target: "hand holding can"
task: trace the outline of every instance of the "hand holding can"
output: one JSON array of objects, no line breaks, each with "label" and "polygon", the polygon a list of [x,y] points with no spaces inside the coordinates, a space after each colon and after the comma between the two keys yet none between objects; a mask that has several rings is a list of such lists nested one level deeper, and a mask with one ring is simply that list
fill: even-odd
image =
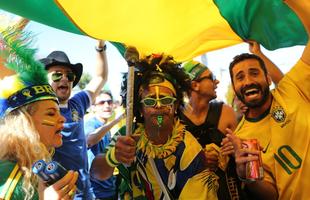
[{"label": "hand holding can", "polygon": [[[246,163],[246,179],[249,181],[253,181],[262,180],[264,176],[263,164],[262,161],[261,153],[260,151],[258,155],[258,160],[250,161]],[[242,143],[242,147],[251,150],[259,151],[260,149],[259,142],[256,140],[258,139],[250,139],[246,140],[243,140]],[[253,156],[252,154],[248,154],[248,156]]]},{"label": "hand holding can", "polygon": [[52,161],[48,163],[42,160],[39,160],[33,164],[32,170],[34,174],[37,174],[47,186],[49,186],[53,184],[66,175],[68,171],[61,165],[57,162],[56,161]]}]

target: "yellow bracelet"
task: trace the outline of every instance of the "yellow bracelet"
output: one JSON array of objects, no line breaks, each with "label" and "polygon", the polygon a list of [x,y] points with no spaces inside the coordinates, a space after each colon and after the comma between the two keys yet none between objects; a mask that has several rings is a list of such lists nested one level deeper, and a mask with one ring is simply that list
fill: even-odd
[{"label": "yellow bracelet", "polygon": [[109,150],[107,152],[105,157],[106,157],[107,164],[111,167],[115,167],[119,165],[120,163],[116,160],[115,155],[115,147],[111,147],[113,148],[109,148]]}]

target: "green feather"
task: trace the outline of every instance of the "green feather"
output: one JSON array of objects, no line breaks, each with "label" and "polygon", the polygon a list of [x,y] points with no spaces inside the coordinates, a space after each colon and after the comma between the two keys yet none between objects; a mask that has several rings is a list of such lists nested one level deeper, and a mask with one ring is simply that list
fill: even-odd
[{"label": "green feather", "polygon": [[1,36],[0,41],[4,49],[1,53],[1,55],[6,62],[6,67],[12,70],[16,71],[20,78],[26,85],[45,84],[47,83],[47,72],[44,68],[43,64],[33,58],[37,50],[30,48],[32,41],[32,37],[31,33],[27,33],[22,31],[23,30],[18,29],[18,26],[12,26],[1,32]]}]

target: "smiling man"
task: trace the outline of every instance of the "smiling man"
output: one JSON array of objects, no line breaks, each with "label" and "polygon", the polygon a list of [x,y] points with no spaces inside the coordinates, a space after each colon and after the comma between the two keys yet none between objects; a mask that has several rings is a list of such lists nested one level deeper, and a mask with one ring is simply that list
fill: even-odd
[{"label": "smiling man", "polygon": [[[260,199],[309,199],[307,190],[310,186],[307,178],[310,177],[310,169],[309,165],[310,157],[310,139],[309,135],[310,131],[310,45],[309,40],[300,59],[290,71],[280,80],[275,90],[269,91],[269,87],[271,80],[264,63],[259,57],[251,54],[242,54],[236,57],[230,65],[230,74],[234,90],[239,99],[249,108],[236,130],[235,134],[243,139],[257,138],[264,149],[262,156],[265,167],[265,176],[262,181],[250,182],[246,181],[247,189]],[[235,154],[237,166],[237,172],[243,181],[246,174],[245,166],[248,161],[257,160],[259,151],[252,151],[242,147],[241,142],[235,135],[228,134],[228,138],[234,143]],[[301,0],[286,0],[287,5],[293,9],[302,22],[309,35],[310,35],[310,2]]]}]

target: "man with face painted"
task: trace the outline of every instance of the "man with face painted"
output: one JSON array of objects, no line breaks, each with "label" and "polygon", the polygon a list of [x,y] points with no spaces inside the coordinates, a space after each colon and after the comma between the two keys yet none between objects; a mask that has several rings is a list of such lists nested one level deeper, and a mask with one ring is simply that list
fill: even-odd
[{"label": "man with face painted", "polygon": [[[309,40],[300,59],[295,65],[280,81],[276,88],[270,92],[269,87],[271,80],[268,74],[263,61],[257,56],[250,54],[242,54],[236,57],[230,65],[230,74],[234,90],[239,99],[248,107],[248,111],[243,118],[236,129],[235,134],[241,138],[245,139],[250,138],[257,138],[263,148],[262,155],[265,172],[265,178],[261,181],[251,182],[245,181],[247,189],[260,199],[309,199],[307,190],[310,186],[307,178],[310,177],[310,156],[309,152],[310,144],[310,68],[310,47]],[[248,161],[257,160],[259,151],[254,151],[242,147],[242,141],[229,131],[228,139],[233,142],[237,167],[237,172],[243,181],[245,177],[245,166]],[[286,2],[290,8],[294,10],[297,15],[301,19],[309,37],[310,33],[310,2],[302,0],[287,0]]]},{"label": "man with face painted", "polygon": [[177,116],[179,105],[183,103],[183,93],[188,91],[189,87],[189,79],[177,63],[170,56],[158,55],[151,55],[137,62],[135,66],[139,69],[135,79],[135,86],[134,111],[135,122],[133,134],[129,136],[125,136],[125,128],[122,128],[114,137],[105,155],[97,156],[93,162],[91,173],[94,177],[101,179],[107,178],[111,176],[115,167],[118,168],[123,179],[120,189],[122,198],[137,199],[217,199],[216,191],[218,186],[215,174],[207,169],[205,165],[203,152],[201,147],[194,137],[190,134],[180,122]]}]

